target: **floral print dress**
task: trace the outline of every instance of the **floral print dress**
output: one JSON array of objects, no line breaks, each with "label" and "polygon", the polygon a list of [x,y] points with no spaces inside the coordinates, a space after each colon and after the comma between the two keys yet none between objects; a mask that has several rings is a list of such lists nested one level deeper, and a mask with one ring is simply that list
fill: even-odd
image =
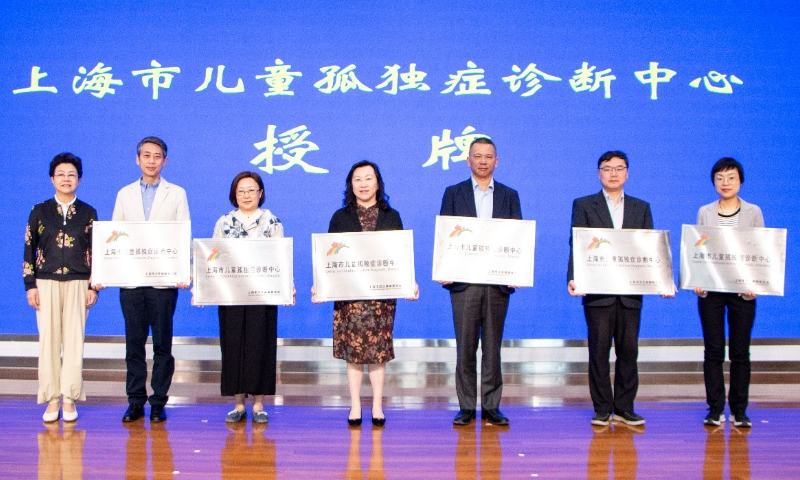
[{"label": "floral print dress", "polygon": [[[382,300],[337,301],[334,304],[333,335],[333,343],[334,357],[356,364],[382,364],[394,359],[393,338],[393,326],[396,308],[396,299]],[[363,231],[375,231],[377,223],[379,210],[377,204],[367,208],[358,206],[357,213]]]}]

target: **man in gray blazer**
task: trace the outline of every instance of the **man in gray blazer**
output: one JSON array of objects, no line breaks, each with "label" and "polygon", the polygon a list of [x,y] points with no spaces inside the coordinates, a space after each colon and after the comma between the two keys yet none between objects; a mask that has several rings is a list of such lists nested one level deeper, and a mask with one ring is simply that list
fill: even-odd
[{"label": "man in gray blazer", "polygon": [[[638,388],[638,340],[642,302],[642,295],[582,295],[575,292],[572,249],[570,249],[568,273],[568,291],[570,295],[584,297],[582,302],[588,331],[589,367],[589,385],[595,413],[591,421],[592,425],[608,425],[613,414],[613,419],[631,425],[642,425],[646,420],[634,412],[634,401]],[[599,193],[576,199],[573,203],[571,227],[606,228],[653,229],[653,222],[649,203],[624,194],[623,187],[628,177],[628,158],[622,151],[608,151],[598,159],[598,175],[603,188]],[[611,385],[609,358],[612,340],[615,346],[616,360],[614,389]],[[570,234],[570,247],[573,239]]]},{"label": "man in gray blazer", "polygon": [[[481,417],[496,425],[508,425],[509,420],[499,409],[502,392],[502,380],[500,351],[509,299],[515,288],[507,286],[441,282],[450,293],[457,349],[456,388],[460,409],[454,420],[454,425],[468,425],[475,419],[477,398],[477,370],[476,355],[479,338],[482,350],[481,399],[482,412]],[[518,192],[496,181],[492,177],[498,161],[494,143],[488,138],[482,137],[474,140],[470,146],[468,164],[472,172],[471,178],[446,189],[441,206],[440,215],[487,218],[522,219]]]},{"label": "man in gray blazer", "polygon": [[[174,371],[174,358],[172,354],[173,318],[178,296],[177,288],[189,288],[184,283],[172,288],[157,288],[149,287],[121,288],[120,301],[125,322],[127,379],[126,388],[129,406],[123,417],[123,422],[132,422],[144,416],[144,404],[149,401],[151,407],[150,422],[162,422],[167,419],[164,410]],[[167,161],[167,145],[158,137],[146,137],[138,144],[136,161],[142,172],[140,179],[122,188],[118,193],[112,217],[113,221],[190,221],[186,192],[180,187],[166,181],[160,174]],[[145,345],[151,329],[153,342],[153,365],[151,383],[153,394],[148,397],[146,385],[147,371]]]}]

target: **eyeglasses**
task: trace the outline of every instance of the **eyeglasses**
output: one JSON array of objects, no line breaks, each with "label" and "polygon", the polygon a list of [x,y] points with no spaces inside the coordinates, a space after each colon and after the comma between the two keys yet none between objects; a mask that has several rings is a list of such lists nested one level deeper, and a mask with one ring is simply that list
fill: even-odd
[{"label": "eyeglasses", "polygon": [[236,196],[241,197],[253,196],[257,194],[257,193],[261,191],[260,189],[250,189],[246,190],[237,190],[236,192]]},{"label": "eyeglasses", "polygon": [[73,173],[67,173],[69,174],[61,173],[56,173],[53,177],[59,180],[69,179],[70,180],[74,180],[78,178],[77,174]]},{"label": "eyeglasses", "polygon": [[598,169],[605,173],[605,174],[609,174],[613,172],[620,173],[622,173],[629,167],[625,166],[621,166],[613,167],[609,166],[605,166]]},{"label": "eyeglasses", "polygon": [[714,178],[714,182],[720,184],[731,184],[738,183],[740,179],[739,178],[738,174],[734,175],[728,176],[717,176]]}]

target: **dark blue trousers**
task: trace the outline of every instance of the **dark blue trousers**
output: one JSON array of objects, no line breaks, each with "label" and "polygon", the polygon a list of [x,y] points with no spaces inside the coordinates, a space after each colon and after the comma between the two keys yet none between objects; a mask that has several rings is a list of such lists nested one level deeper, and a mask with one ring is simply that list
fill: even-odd
[{"label": "dark blue trousers", "polygon": [[[174,371],[174,358],[171,353],[173,332],[173,317],[176,307],[178,292],[175,288],[159,289],[148,287],[120,289],[120,301],[125,322],[126,342],[126,357],[127,373],[126,388],[129,404],[143,404],[149,401],[151,405],[166,405]],[[148,399],[146,386],[147,372],[145,345],[150,331],[152,331],[153,355],[153,366],[151,382],[153,393]]]},{"label": "dark blue trousers", "polygon": [[[607,306],[583,306],[588,329],[589,371],[589,386],[595,412],[605,414],[616,412],[621,413],[634,411],[634,402],[638,389],[638,342],[641,313],[641,308],[628,308],[623,305],[621,300],[618,296],[613,305]],[[610,375],[610,353],[612,346],[612,340],[616,355],[614,385],[612,390]]]}]

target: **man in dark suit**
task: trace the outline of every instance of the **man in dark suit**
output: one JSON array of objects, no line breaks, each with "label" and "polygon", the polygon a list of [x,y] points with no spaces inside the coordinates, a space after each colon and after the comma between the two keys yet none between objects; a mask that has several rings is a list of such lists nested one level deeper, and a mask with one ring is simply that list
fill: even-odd
[{"label": "man in dark suit", "polygon": [[[477,367],[476,356],[479,339],[482,346],[481,404],[483,418],[496,425],[508,425],[509,419],[499,411],[503,383],[502,379],[500,351],[509,298],[515,288],[494,285],[441,282],[450,292],[457,348],[456,387],[460,410],[454,420],[454,425],[468,425],[475,419],[477,398]],[[498,162],[495,145],[489,138],[481,137],[471,143],[467,161],[472,173],[471,179],[446,188],[439,215],[488,218],[522,219],[519,196],[516,191],[493,180],[493,174]]]},{"label": "man in dark suit", "polygon": [[[634,401],[638,388],[638,340],[642,302],[642,295],[588,295],[576,293],[573,271],[573,256],[570,248],[568,275],[568,292],[574,296],[583,296],[584,311],[588,329],[589,369],[589,385],[595,413],[591,421],[592,425],[608,425],[612,418],[630,425],[641,425],[645,423],[645,419],[634,412]],[[643,229],[653,229],[653,222],[649,203],[624,194],[623,187],[628,177],[628,158],[622,151],[608,151],[598,159],[598,175],[603,188],[599,193],[574,200],[571,227]],[[612,338],[615,346],[616,359],[614,389],[611,387],[609,358]]]}]

